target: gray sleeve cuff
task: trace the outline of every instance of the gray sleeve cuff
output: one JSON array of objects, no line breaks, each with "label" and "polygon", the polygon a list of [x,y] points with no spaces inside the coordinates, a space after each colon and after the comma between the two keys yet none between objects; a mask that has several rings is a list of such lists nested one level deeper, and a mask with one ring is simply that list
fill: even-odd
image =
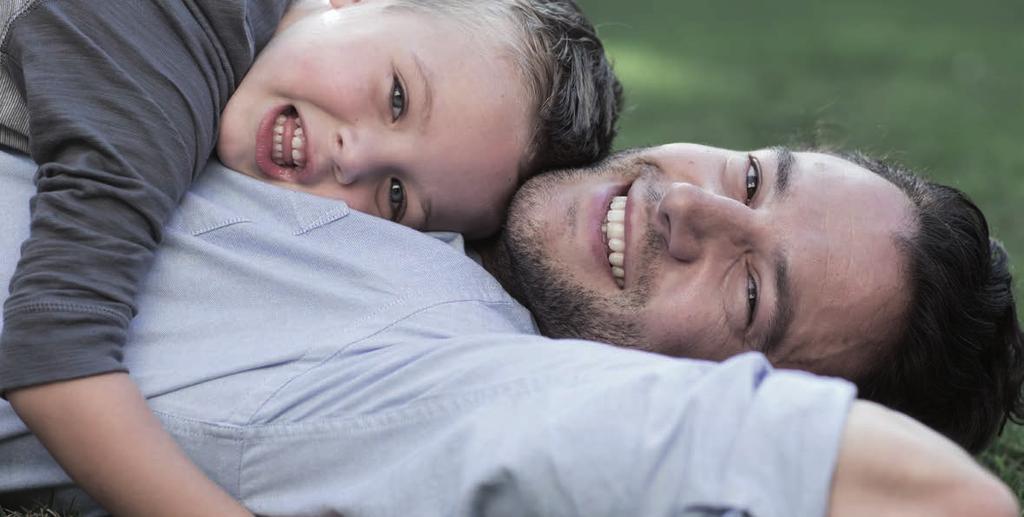
[{"label": "gray sleeve cuff", "polygon": [[6,392],[13,389],[119,371],[127,371],[122,359],[122,346],[126,338],[127,320],[120,320],[105,310],[76,310],[69,306],[62,309],[60,305],[26,308],[7,312],[4,317],[2,340],[0,344],[0,395],[6,396]]}]

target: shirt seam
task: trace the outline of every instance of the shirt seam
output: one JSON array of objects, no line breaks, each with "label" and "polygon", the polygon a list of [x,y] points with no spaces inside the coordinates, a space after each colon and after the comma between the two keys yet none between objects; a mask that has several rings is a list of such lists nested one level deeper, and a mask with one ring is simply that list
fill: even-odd
[{"label": "shirt seam", "polygon": [[[237,445],[238,449],[236,471],[234,482],[235,493],[242,497],[242,479],[244,458],[247,451],[247,440],[245,436],[238,434],[244,432],[245,428],[234,425],[194,419],[180,416],[157,410],[152,410],[155,416],[181,424],[196,426],[207,426],[226,433],[216,434],[216,438],[229,440]],[[176,427],[170,432],[179,436],[198,438],[205,438],[210,437],[210,433],[205,433],[201,430],[189,428]]]},{"label": "shirt seam", "polygon": [[129,319],[115,311],[101,307],[80,305],[63,302],[41,302],[12,307],[5,310],[5,319],[21,314],[28,313],[59,312],[85,313],[103,316],[109,319],[115,320],[120,323],[127,324]]},{"label": "shirt seam", "polygon": [[235,217],[213,223],[196,228],[190,228],[190,232],[193,237],[198,237],[213,232],[233,226],[238,224],[251,223],[251,219],[236,216]]},{"label": "shirt seam", "polygon": [[[244,441],[254,443],[272,441],[280,438],[295,439],[298,435],[293,431],[304,427],[311,435],[336,433],[340,430],[367,432],[374,432],[387,429],[396,423],[414,424],[423,420],[444,417],[450,413],[471,407],[479,407],[490,401],[520,397],[534,393],[540,388],[552,385],[565,386],[573,385],[570,389],[579,388],[574,383],[584,382],[593,377],[592,372],[578,372],[569,376],[552,374],[526,377],[456,395],[435,396],[415,401],[401,407],[367,414],[318,419],[312,422],[299,422],[248,424],[233,427],[239,432],[244,434]],[[202,433],[196,433],[200,438]]]},{"label": "shirt seam", "polygon": [[312,217],[306,217],[308,210],[307,205],[302,203],[298,200],[295,192],[291,192],[293,194],[288,196],[291,212],[297,224],[297,228],[293,228],[292,232],[294,236],[300,236],[305,235],[317,229],[328,225],[336,221],[346,218],[350,212],[349,207],[342,201],[338,201],[339,204],[322,210],[317,210]]},{"label": "shirt seam", "polygon": [[[285,381],[268,395],[256,408],[246,421],[246,425],[259,425],[252,422],[276,396],[293,382],[325,364],[330,361],[349,348],[389,330],[403,321],[429,310],[448,305],[467,303],[483,303],[488,305],[511,306],[512,302],[505,300],[497,300],[493,301],[477,298],[470,298],[457,300],[447,300],[430,304],[410,311],[401,317],[393,320],[388,324],[356,340],[350,342],[303,371],[298,373]],[[374,312],[374,314],[407,300],[403,298],[385,306]],[[368,317],[360,321],[365,321]]]}]

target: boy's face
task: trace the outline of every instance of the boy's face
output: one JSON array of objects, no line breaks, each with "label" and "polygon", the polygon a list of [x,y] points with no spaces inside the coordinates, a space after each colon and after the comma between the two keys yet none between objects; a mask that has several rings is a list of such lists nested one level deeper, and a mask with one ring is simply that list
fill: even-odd
[{"label": "boy's face", "polygon": [[338,6],[304,6],[280,26],[228,103],[222,117],[218,147],[219,157],[226,165],[248,175],[289,188],[346,201],[353,209],[396,221],[417,229],[461,231],[471,237],[485,236],[497,229],[516,185],[519,166],[527,152],[535,108],[520,77],[492,45],[482,44],[465,30],[440,18],[383,10],[381,1]]}]

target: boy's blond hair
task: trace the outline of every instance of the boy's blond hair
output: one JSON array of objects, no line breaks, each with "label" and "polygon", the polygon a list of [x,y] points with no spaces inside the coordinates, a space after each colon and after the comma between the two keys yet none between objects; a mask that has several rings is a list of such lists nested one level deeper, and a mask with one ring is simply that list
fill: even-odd
[{"label": "boy's blond hair", "polygon": [[409,9],[424,13],[443,16],[495,41],[524,79],[537,111],[529,153],[521,165],[521,180],[545,169],[575,167],[590,164],[605,157],[610,151],[622,102],[622,90],[593,27],[573,0],[391,0],[391,8]]}]

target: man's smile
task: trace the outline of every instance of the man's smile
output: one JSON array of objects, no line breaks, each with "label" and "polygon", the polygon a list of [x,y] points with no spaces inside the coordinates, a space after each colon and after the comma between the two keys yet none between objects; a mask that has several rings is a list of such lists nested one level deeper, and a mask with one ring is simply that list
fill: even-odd
[{"label": "man's smile", "polygon": [[595,265],[608,272],[609,277],[620,290],[625,286],[625,252],[627,232],[628,206],[627,195],[633,181],[603,186],[593,199],[586,211],[588,222],[586,226],[591,236],[590,249]]},{"label": "man's smile", "polygon": [[624,285],[625,272],[623,268],[625,257],[625,220],[627,201],[627,196],[614,196],[607,211],[604,224],[602,226],[605,236],[605,241],[608,249],[607,256],[612,275],[621,289]]}]

